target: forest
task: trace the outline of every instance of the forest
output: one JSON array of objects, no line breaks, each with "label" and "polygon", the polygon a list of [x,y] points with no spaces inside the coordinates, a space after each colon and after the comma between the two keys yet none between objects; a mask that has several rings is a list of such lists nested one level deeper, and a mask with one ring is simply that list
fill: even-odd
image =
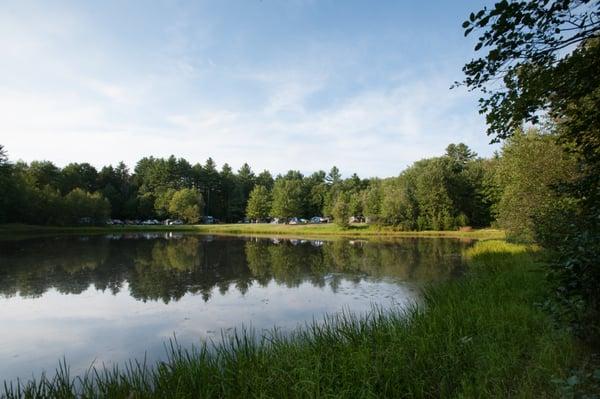
[{"label": "forest", "polygon": [[337,223],[346,226],[350,218],[402,230],[450,230],[465,226],[481,227],[499,225],[524,238],[531,238],[533,215],[541,212],[544,205],[552,202],[550,185],[567,181],[574,176],[575,164],[561,149],[552,133],[531,129],[516,133],[493,158],[480,158],[464,143],[448,145],[444,155],[415,162],[396,177],[363,179],[356,174],[344,178],[335,166],[328,172],[318,171],[306,176],[296,169],[276,176],[266,170],[257,174],[246,163],[236,172],[226,163],[219,169],[210,157],[203,165],[172,156],[166,159],[151,157],[142,158],[131,172],[123,162],[98,169],[87,163],[71,163],[61,168],[48,161],[10,162],[4,150],[1,164],[2,185],[0,222],[52,225],[76,225],[83,222],[101,224],[110,218],[126,220],[180,218],[189,223],[199,223],[203,215],[209,215],[222,222],[259,221],[320,216],[331,218]]}]

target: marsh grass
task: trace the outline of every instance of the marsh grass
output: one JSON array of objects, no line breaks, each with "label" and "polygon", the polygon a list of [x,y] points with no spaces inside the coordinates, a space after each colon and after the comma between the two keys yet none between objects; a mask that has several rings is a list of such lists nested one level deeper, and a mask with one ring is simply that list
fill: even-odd
[{"label": "marsh grass", "polygon": [[215,344],[205,344],[186,350],[172,340],[167,346],[168,360],[152,365],[133,361],[123,368],[100,369],[92,368],[81,377],[70,377],[66,362],[62,362],[55,377],[5,385],[5,397],[13,398],[59,397],[124,398],[259,398],[336,397],[360,398],[405,397],[555,397],[558,389],[551,380],[564,378],[576,355],[573,343],[567,332],[557,328],[546,314],[535,305],[547,294],[546,283],[534,249],[501,241],[480,242],[466,251],[469,267],[464,279],[432,286],[426,290],[423,305],[401,310],[373,309],[368,315],[360,317],[347,313],[327,317],[320,322],[313,322],[288,335],[275,331],[259,337],[251,331],[241,330]]},{"label": "marsh grass", "polygon": [[42,234],[103,234],[149,232],[184,232],[204,234],[273,236],[307,237],[389,237],[446,237],[480,239],[502,239],[506,236],[504,231],[495,229],[479,229],[468,231],[400,231],[390,227],[382,227],[364,224],[352,225],[348,228],[342,228],[334,224],[308,225],[256,224],[225,224],[203,225],[163,226],[104,226],[100,227],[88,226],[77,227],[39,226],[16,224],[0,224],[0,237],[5,238],[22,235]]}]

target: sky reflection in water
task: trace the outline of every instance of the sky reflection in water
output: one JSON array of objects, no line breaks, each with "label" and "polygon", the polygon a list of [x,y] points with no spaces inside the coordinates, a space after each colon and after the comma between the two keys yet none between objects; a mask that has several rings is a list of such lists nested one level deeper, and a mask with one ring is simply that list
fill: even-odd
[{"label": "sky reflection in water", "polygon": [[451,239],[405,239],[382,242],[339,240],[331,241],[259,239],[168,234],[137,234],[108,236],[35,238],[0,242],[0,380],[32,377],[47,369],[51,374],[64,355],[74,374],[82,373],[93,361],[96,365],[122,363],[131,358],[154,360],[165,358],[164,342],[175,335],[181,344],[188,345],[212,338],[219,339],[222,331],[227,332],[244,325],[259,331],[276,327],[288,330],[315,319],[320,321],[324,314],[348,310],[359,313],[368,311],[374,305],[404,305],[418,299],[419,288],[423,283],[454,277],[462,266],[461,251],[469,243]]}]

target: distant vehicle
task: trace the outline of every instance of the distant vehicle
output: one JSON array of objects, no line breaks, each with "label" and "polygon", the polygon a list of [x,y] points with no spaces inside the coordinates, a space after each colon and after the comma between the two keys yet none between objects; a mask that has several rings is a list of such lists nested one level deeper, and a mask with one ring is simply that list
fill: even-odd
[{"label": "distant vehicle", "polygon": [[202,218],[202,222],[205,224],[214,224],[216,223],[216,219],[212,216],[203,216]]},{"label": "distant vehicle", "polygon": [[360,216],[352,216],[349,218],[349,222],[352,223],[363,223],[364,221],[364,217]]},{"label": "distant vehicle", "polygon": [[183,221],[177,219],[175,220],[170,220],[168,223],[168,225],[182,225],[184,224]]},{"label": "distant vehicle", "polygon": [[300,223],[300,220],[298,218],[294,217],[289,220],[288,224],[292,225],[296,225]]},{"label": "distant vehicle", "polygon": [[310,219],[310,223],[317,224],[323,223],[321,221],[322,218],[317,216],[316,216],[315,216]]}]

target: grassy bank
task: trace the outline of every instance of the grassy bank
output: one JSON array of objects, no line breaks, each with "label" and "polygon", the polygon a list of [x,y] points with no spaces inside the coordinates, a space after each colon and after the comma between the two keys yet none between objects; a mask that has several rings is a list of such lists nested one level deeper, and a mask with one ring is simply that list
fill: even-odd
[{"label": "grassy bank", "polygon": [[564,380],[577,355],[571,337],[563,330],[556,328],[549,317],[535,305],[548,294],[544,275],[531,248],[498,241],[482,241],[468,250],[469,273],[461,280],[445,283],[430,288],[426,293],[423,307],[402,311],[375,311],[367,317],[361,318],[345,315],[330,318],[324,323],[312,324],[290,336],[272,335],[257,341],[246,333],[241,333],[214,348],[203,347],[188,351],[172,346],[169,361],[151,367],[135,364],[126,369],[92,372],[75,382],[64,372],[55,379],[6,388],[6,397],[72,397],[77,385],[85,397],[127,398],[256,397],[369,397],[559,397],[558,385],[551,380]]},{"label": "grassy bank", "polygon": [[94,227],[72,227],[38,226],[15,224],[0,225],[0,236],[19,234],[104,234],[126,232],[168,231],[190,232],[208,234],[249,235],[288,236],[310,236],[317,237],[321,236],[358,237],[447,237],[462,238],[485,239],[504,239],[504,231],[495,229],[480,229],[469,231],[400,231],[389,228],[383,228],[361,224],[344,229],[334,224],[310,225],[250,224],[185,225],[181,226],[116,226]]}]

